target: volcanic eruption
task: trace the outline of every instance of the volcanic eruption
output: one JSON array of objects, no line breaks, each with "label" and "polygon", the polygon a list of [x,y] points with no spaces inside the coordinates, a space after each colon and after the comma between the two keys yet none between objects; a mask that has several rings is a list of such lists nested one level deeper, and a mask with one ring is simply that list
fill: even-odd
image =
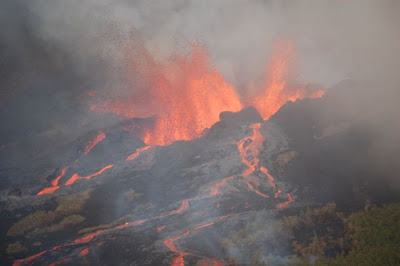
[{"label": "volcanic eruption", "polygon": [[383,4],[338,5],[319,2],[312,5],[277,1],[250,1],[245,5],[239,1],[204,2],[187,0],[164,3],[129,1],[116,2],[84,0],[78,3],[33,1],[28,4],[5,0],[7,8],[0,25],[15,25],[12,30],[4,26],[0,45],[3,61],[0,78],[5,89],[0,98],[0,117],[4,120],[0,134],[0,201],[2,253],[0,265],[166,265],[170,266],[320,264],[344,265],[361,264],[395,265],[398,260],[397,224],[400,217],[397,155],[400,151],[398,143],[398,75],[394,73],[399,61],[393,52],[387,53],[397,41],[397,14]]}]

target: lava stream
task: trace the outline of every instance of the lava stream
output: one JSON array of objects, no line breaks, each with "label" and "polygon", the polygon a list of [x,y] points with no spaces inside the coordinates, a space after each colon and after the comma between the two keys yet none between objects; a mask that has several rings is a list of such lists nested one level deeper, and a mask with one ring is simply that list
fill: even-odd
[{"label": "lava stream", "polygon": [[137,148],[135,152],[130,155],[124,160],[129,161],[136,159],[142,152],[147,150],[151,148],[153,146],[143,146],[145,147]]},{"label": "lava stream", "polygon": [[84,155],[88,154],[97,144],[103,140],[106,136],[104,132],[100,130],[98,133],[98,135],[94,137],[94,138],[90,140],[84,148],[84,152],[83,150]]},{"label": "lava stream", "polygon": [[[247,136],[237,142],[237,145],[242,161],[248,168],[242,172],[243,177],[247,178],[256,171],[259,161],[258,154],[259,156],[259,149],[261,149],[263,144],[264,138],[260,131],[261,123],[258,123],[251,125],[252,131],[252,136]],[[265,174],[271,187],[275,190],[274,197],[277,198],[282,191],[278,189],[275,182],[275,178],[269,173],[268,169],[264,166],[259,166],[260,171]],[[246,180],[248,188],[258,195],[265,198],[270,198],[269,195],[262,192],[255,188],[253,184],[251,184],[249,180]],[[291,194],[287,193],[288,201],[278,204],[277,203],[277,208],[281,209],[289,206],[294,200]],[[258,186],[258,182],[254,182]]]},{"label": "lava stream", "polygon": [[260,169],[260,171],[264,173],[267,177],[272,188],[275,189],[276,189],[276,185],[274,177],[270,174],[269,173],[269,172],[267,168],[263,166],[261,166]]},{"label": "lava stream", "polygon": [[212,188],[211,186],[211,190],[210,195],[213,196],[218,196],[216,195],[220,194],[219,189],[220,188],[225,185],[225,183],[233,178],[233,176],[228,176],[230,177],[226,177],[219,182],[215,185]]},{"label": "lava stream", "polygon": [[89,254],[89,248],[86,248],[82,250],[79,254],[79,256],[85,256]]},{"label": "lava stream", "polygon": [[[116,229],[119,230],[129,227],[137,226],[151,220],[164,218],[172,215],[179,214],[186,210],[188,206],[188,200],[183,200],[180,206],[177,210],[169,212],[163,215],[161,215],[151,219],[145,219],[139,220],[132,222],[127,222],[125,223],[110,229],[104,229],[91,233],[79,238],[75,239],[73,242],[58,246],[53,247],[52,249],[43,251],[39,253],[33,255],[27,258],[15,260],[12,266],[19,266],[23,263],[29,264],[30,263],[37,258],[49,252],[53,251],[57,251],[70,246],[89,243],[96,237],[100,235],[111,231]],[[81,250],[81,252],[88,253],[89,251]]]},{"label": "lava stream", "polygon": [[294,200],[291,194],[288,191],[287,196],[288,200],[284,202],[277,205],[277,208],[280,209],[288,207],[290,204],[294,202]]},{"label": "lava stream", "polygon": [[104,167],[98,171],[94,173],[87,176],[80,176],[80,175],[76,173],[72,175],[70,179],[64,184],[67,186],[71,185],[74,183],[78,180],[85,179],[89,180],[92,178],[101,174],[108,169],[115,167],[113,166],[115,165],[111,164]]},{"label": "lava stream", "polygon": [[[176,241],[184,237],[189,235],[191,232],[207,227],[211,226],[215,224],[215,221],[207,223],[203,224],[202,224],[190,229],[186,230],[183,234],[165,239],[163,242],[172,252],[178,253],[178,256],[174,258],[173,259],[171,266],[183,266],[185,265],[184,261],[184,257],[188,255],[193,255],[192,253],[181,251],[176,247],[175,242]],[[223,216],[218,219],[222,220],[229,217],[230,216]]]},{"label": "lava stream", "polygon": [[59,180],[64,176],[68,168],[68,166],[67,166],[63,168],[59,176],[58,176],[53,180],[51,181],[52,187],[45,188],[36,195],[42,195],[46,194],[53,193],[57,190],[59,189],[58,183],[59,185]]},{"label": "lava stream", "polygon": [[254,187],[249,181],[247,184],[249,189],[253,191],[255,193],[265,198],[269,198],[269,196],[267,194],[263,193],[260,191],[254,188]]}]

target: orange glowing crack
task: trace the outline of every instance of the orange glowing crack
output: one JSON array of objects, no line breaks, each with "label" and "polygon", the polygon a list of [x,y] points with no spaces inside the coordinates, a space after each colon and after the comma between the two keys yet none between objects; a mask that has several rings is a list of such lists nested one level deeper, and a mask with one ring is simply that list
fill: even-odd
[{"label": "orange glowing crack", "polygon": [[153,146],[145,146],[137,149],[135,149],[137,150],[126,158],[126,161],[130,161],[136,159],[142,152],[147,150],[151,148]]},{"label": "orange glowing crack", "polygon": [[87,248],[83,249],[79,254],[79,256],[85,256],[89,254],[89,249]]},{"label": "orange glowing crack", "polygon": [[27,258],[23,259],[20,259],[13,262],[13,266],[19,266],[23,263],[25,264],[29,264],[34,260],[39,257],[45,254],[46,252],[47,254],[47,251],[43,251],[39,253],[31,256]]},{"label": "orange glowing crack", "polygon": [[260,171],[264,173],[267,177],[272,188],[276,189],[276,185],[274,177],[270,174],[269,173],[268,169],[266,167],[262,166],[260,167]]},{"label": "orange glowing crack", "polygon": [[165,224],[164,226],[160,226],[156,228],[156,231],[159,233],[165,229],[166,228]]},{"label": "orange glowing crack", "polygon": [[60,179],[64,176],[68,168],[68,166],[67,166],[63,168],[59,176],[58,176],[53,180],[51,181],[52,187],[45,188],[38,193],[37,194],[37,195],[41,195],[53,193],[57,190],[59,189],[59,188],[58,184]]},{"label": "orange glowing crack", "polygon": [[98,133],[98,135],[94,137],[94,138],[90,140],[84,148],[84,155],[88,154],[95,146],[103,140],[106,136],[104,132],[100,130]]},{"label": "orange glowing crack", "polygon": [[[188,255],[193,255],[192,253],[181,251],[176,247],[175,242],[176,241],[184,237],[189,235],[192,232],[215,224],[215,221],[204,224],[200,225],[199,225],[186,231],[182,234],[177,236],[168,238],[163,241],[166,247],[167,246],[169,250],[173,252],[178,253],[178,256],[174,258],[173,259],[171,266],[183,266],[185,265],[184,261],[184,257]],[[229,216],[223,216],[218,219],[222,220],[228,217]]]},{"label": "orange glowing crack", "polygon": [[212,187],[211,186],[211,190],[210,195],[212,196],[216,196],[220,194],[219,189],[220,188],[225,185],[225,183],[233,178],[233,176],[228,176],[230,177],[226,177]]},{"label": "orange glowing crack", "polygon": [[85,179],[90,180],[92,178],[101,174],[105,171],[109,169],[114,167],[114,165],[112,164],[104,167],[97,172],[94,173],[87,176],[80,176],[80,175],[76,173],[72,175],[70,179],[64,184],[67,186],[72,185],[74,183],[78,180]]},{"label": "orange glowing crack", "polygon": [[274,195],[275,198],[278,198],[280,194],[281,193],[283,192],[279,189]]},{"label": "orange glowing crack", "polygon": [[291,194],[288,191],[287,196],[288,200],[284,202],[277,205],[277,208],[280,209],[288,207],[290,204],[294,202],[294,200]]},{"label": "orange glowing crack", "polygon": [[247,183],[249,189],[253,191],[255,193],[265,198],[269,198],[270,197],[266,194],[254,188],[254,187],[251,183]]}]

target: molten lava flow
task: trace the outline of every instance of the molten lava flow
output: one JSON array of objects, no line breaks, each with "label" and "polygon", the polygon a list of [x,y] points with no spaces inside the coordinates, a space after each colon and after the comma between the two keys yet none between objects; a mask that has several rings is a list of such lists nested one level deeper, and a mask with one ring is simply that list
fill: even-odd
[{"label": "molten lava flow", "polygon": [[80,175],[76,173],[71,176],[71,178],[64,184],[67,186],[71,185],[77,181],[77,180],[84,179],[90,180],[92,178],[101,174],[108,169],[112,168],[115,166],[112,164],[104,167],[98,171],[94,173],[87,176],[80,176]]},{"label": "molten lava flow", "polygon": [[45,254],[46,252],[47,254],[47,251],[43,251],[39,253],[31,256],[27,258],[23,259],[20,259],[13,262],[13,266],[19,266],[23,263],[25,264],[29,264],[34,260],[39,257]]},{"label": "molten lava flow", "polygon": [[85,256],[89,254],[89,249],[87,248],[83,249],[79,254],[79,256]]},{"label": "molten lava flow", "polygon": [[178,209],[167,213],[156,217],[155,219],[160,219],[177,214],[179,214],[186,210],[189,204],[189,200],[183,200],[180,207]]},{"label": "molten lava flow", "polygon": [[210,195],[213,196],[217,196],[220,192],[219,193],[219,188],[221,188],[224,184],[225,186],[225,183],[233,178],[233,176],[228,176],[230,177],[226,177],[212,187],[211,186],[211,190]]},{"label": "molten lava flow", "polygon": [[164,226],[160,226],[156,228],[157,232],[159,233],[165,229],[166,228],[165,224]]},{"label": "molten lava flow", "polygon": [[[258,154],[263,142],[263,137],[259,131],[261,124],[257,123],[252,125],[251,124],[252,132],[252,136],[244,138],[237,143],[237,146],[239,150],[242,162],[249,168],[242,173],[244,177],[248,177],[248,176],[255,171],[255,166],[259,164]],[[246,142],[250,141],[250,143]],[[250,161],[249,159],[250,156]]]},{"label": "molten lava flow", "polygon": [[36,195],[42,195],[46,194],[53,193],[57,190],[59,189],[59,188],[58,184],[60,179],[64,176],[68,168],[68,166],[67,166],[63,168],[59,176],[58,176],[53,180],[51,181],[52,187],[45,188]]},{"label": "molten lava flow", "polygon": [[64,264],[70,260],[70,258],[63,258],[61,259],[56,261],[48,264],[48,266],[54,266],[62,264]]},{"label": "molten lava flow", "polygon": [[260,169],[260,171],[264,173],[267,177],[272,188],[275,189],[276,189],[276,185],[274,177],[270,174],[269,173],[269,172],[267,168],[263,166],[261,166]]},{"label": "molten lava flow", "polygon": [[84,152],[83,150],[84,155],[88,154],[97,144],[103,140],[106,136],[104,132],[100,130],[98,133],[98,135],[94,137],[94,138],[90,140],[84,148]]},{"label": "molten lava flow", "polygon": [[[263,144],[264,138],[260,131],[261,123],[258,123],[251,125],[252,131],[252,136],[247,136],[237,142],[237,145],[242,161],[248,168],[242,172],[243,177],[247,179],[246,181],[248,188],[258,195],[265,198],[269,198],[270,196],[260,191],[248,180],[250,176],[256,171],[256,167],[258,166],[260,171],[265,174],[271,187],[275,190],[274,197],[277,198],[282,191],[277,188],[274,177],[269,173],[268,169],[264,166],[259,166],[259,161],[258,154],[259,156],[259,149],[261,149]],[[290,205],[294,200],[290,193],[287,193],[288,200],[284,202],[277,205],[278,209],[284,208]],[[256,181],[251,181],[258,186],[260,184]]]},{"label": "molten lava flow", "polygon": [[283,106],[288,101],[293,101],[307,97],[313,98],[320,97],[325,93],[322,90],[312,91],[307,90],[305,86],[301,86],[290,84],[290,72],[294,59],[294,45],[289,41],[280,40],[275,46],[273,51],[273,55],[267,67],[265,77],[264,84],[262,87],[262,91],[248,100],[248,104],[256,108],[264,119],[267,120]]},{"label": "molten lava flow", "polygon": [[[176,247],[175,242],[176,241],[184,237],[189,235],[191,232],[207,227],[211,226],[215,224],[215,222],[210,222],[205,224],[199,225],[186,231],[182,234],[177,236],[165,239],[163,242],[172,252],[178,253],[178,256],[173,259],[171,266],[184,266],[184,257],[188,255],[194,255],[188,252],[181,251]],[[220,220],[228,218],[224,216],[219,219]]]},{"label": "molten lava flow", "polygon": [[260,191],[254,188],[254,187],[249,181],[247,184],[249,189],[253,191],[255,193],[265,198],[269,198],[269,196],[267,194],[263,193]]},{"label": "molten lava flow", "polygon": [[223,262],[213,259],[206,258],[201,260],[196,263],[196,266],[222,266],[223,264]]},{"label": "molten lava flow", "polygon": [[280,193],[281,193],[283,192],[279,189],[276,193],[275,191],[274,197],[277,198],[278,198]]},{"label": "molten lava flow", "polygon": [[289,193],[287,193],[287,196],[288,200],[284,202],[277,205],[277,208],[280,209],[288,207],[290,204],[294,202],[294,200],[291,194]]},{"label": "molten lava flow", "polygon": [[126,158],[126,161],[130,161],[136,159],[142,152],[147,150],[151,148],[153,146],[145,146],[137,149],[135,149],[137,150]]}]

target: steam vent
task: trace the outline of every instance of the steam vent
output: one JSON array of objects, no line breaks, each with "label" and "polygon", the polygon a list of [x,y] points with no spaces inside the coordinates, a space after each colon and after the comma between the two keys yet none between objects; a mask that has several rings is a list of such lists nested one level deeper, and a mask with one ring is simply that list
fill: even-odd
[{"label": "steam vent", "polygon": [[400,120],[399,36],[398,32],[400,3],[396,1],[369,1],[355,0],[348,3],[332,1],[210,1],[118,1],[4,0],[0,3],[0,62],[0,187],[1,265],[148,265],[163,266],[310,265],[400,265]]}]

